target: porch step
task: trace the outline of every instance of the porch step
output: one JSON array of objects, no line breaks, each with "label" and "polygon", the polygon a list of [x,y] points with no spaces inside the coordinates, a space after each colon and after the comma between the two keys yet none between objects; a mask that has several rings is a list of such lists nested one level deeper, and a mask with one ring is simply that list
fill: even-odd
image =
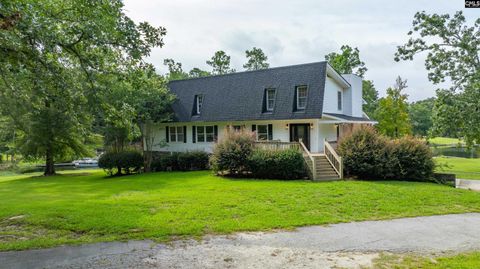
[{"label": "porch step", "polygon": [[[339,176],[335,170],[325,156],[321,155],[323,156],[314,156],[315,164],[316,169],[315,170],[314,180],[338,180]],[[312,166],[308,168],[312,169]]]}]

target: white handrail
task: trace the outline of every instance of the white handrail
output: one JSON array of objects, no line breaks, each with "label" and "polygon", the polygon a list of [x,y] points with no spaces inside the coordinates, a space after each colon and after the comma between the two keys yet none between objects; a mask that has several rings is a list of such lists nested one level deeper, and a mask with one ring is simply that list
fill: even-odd
[{"label": "white handrail", "polygon": [[304,152],[308,154],[307,155],[312,162],[312,179],[314,180],[316,177],[316,166],[314,157],[311,154],[304,144],[302,140],[303,139],[299,139],[299,143],[301,146]]},{"label": "white handrail", "polygon": [[[325,138],[324,141],[324,151],[326,158],[332,166],[339,176],[341,180],[342,178],[343,180],[343,164],[342,157],[337,154],[335,150]],[[329,154],[327,154],[327,148],[329,153],[330,152],[337,162],[338,162],[339,166],[338,168],[334,165],[333,161],[329,158]]]}]

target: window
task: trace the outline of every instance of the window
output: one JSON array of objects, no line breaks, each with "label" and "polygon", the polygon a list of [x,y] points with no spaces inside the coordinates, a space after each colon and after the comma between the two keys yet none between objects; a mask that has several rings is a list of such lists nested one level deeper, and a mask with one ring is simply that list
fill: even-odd
[{"label": "window", "polygon": [[197,133],[196,141],[201,142],[213,142],[215,138],[215,135],[214,126],[197,126],[196,135]]},{"label": "window", "polygon": [[196,95],[196,114],[199,115],[201,111],[201,109],[203,105],[203,95]]},{"label": "window", "polygon": [[307,98],[307,87],[305,86],[298,86],[297,88],[296,97],[297,101],[296,106],[297,110],[302,110],[306,108]]},{"label": "window", "polygon": [[337,104],[338,110],[342,110],[342,93],[343,92],[339,91],[337,93]]},{"label": "window", "polygon": [[269,136],[269,130],[268,125],[257,125],[257,140],[261,141],[264,140],[264,141],[268,140]]},{"label": "window", "polygon": [[245,128],[245,125],[233,125],[232,127],[234,131],[240,131]]},{"label": "window", "polygon": [[169,127],[169,134],[170,142],[184,142],[184,136],[185,138],[184,129],[183,125],[178,127]]},{"label": "window", "polygon": [[266,89],[266,111],[273,111],[275,103],[275,96],[276,90],[274,89]]}]

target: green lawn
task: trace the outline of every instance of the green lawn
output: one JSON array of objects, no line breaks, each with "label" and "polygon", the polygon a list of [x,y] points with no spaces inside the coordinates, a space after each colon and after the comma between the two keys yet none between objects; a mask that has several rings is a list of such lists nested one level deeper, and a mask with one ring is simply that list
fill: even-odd
[{"label": "green lawn", "polygon": [[480,158],[474,159],[466,158],[448,157],[436,157],[435,159],[436,163],[440,165],[437,169],[437,172],[455,173],[457,178],[468,179],[480,179]]},{"label": "green lawn", "polygon": [[466,253],[449,256],[428,258],[416,256],[388,255],[382,255],[375,263],[374,268],[390,269],[392,268],[405,269],[410,268],[433,269],[467,269],[480,268],[480,252],[473,252],[471,253]]},{"label": "green lawn", "polygon": [[161,241],[184,237],[195,237],[210,233],[224,233],[285,228],[308,225],[453,213],[480,212],[480,193],[473,192],[430,183],[341,181],[331,182],[244,180],[215,177],[209,171],[156,173],[112,178],[105,178],[103,171],[80,172],[51,177],[30,177],[23,175],[6,176],[0,177],[0,250],[8,250],[47,247],[61,244],[148,238]]},{"label": "green lawn", "polygon": [[464,142],[461,140],[456,138],[440,137],[436,137],[434,138],[430,138],[428,139],[429,143],[439,145],[456,145]]}]

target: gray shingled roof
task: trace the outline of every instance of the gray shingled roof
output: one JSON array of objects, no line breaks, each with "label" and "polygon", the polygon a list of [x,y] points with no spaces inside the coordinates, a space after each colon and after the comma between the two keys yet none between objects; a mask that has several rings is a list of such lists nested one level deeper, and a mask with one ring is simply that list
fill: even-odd
[{"label": "gray shingled roof", "polygon": [[371,122],[375,122],[374,120],[364,117],[355,117],[347,115],[334,113],[324,113],[324,115],[336,117],[344,120],[351,121],[358,121]]},{"label": "gray shingled roof", "polygon": [[[170,90],[178,97],[172,107],[175,115],[174,120],[179,122],[202,121],[208,122],[221,121],[266,120],[321,118],[322,114],[327,62],[322,62],[312,63],[266,69],[262,70],[241,72],[229,74],[192,79],[173,81],[169,83]],[[293,111],[295,87],[300,85],[308,85],[307,105],[305,111]],[[262,113],[264,92],[266,88],[273,88],[277,89],[274,112]],[[200,115],[192,115],[195,96],[201,93],[204,97],[202,110]]]}]

